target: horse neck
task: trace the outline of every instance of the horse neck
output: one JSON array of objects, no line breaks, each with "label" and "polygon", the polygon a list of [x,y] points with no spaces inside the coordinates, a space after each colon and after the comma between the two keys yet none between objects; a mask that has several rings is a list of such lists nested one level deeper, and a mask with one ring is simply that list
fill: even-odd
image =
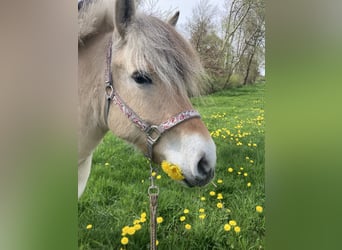
[{"label": "horse neck", "polygon": [[79,158],[83,158],[89,156],[108,130],[107,126],[104,119],[105,91],[104,75],[106,64],[106,52],[108,43],[112,36],[111,32],[110,33],[100,34],[87,41],[83,46],[79,47],[78,80],[79,102]]}]

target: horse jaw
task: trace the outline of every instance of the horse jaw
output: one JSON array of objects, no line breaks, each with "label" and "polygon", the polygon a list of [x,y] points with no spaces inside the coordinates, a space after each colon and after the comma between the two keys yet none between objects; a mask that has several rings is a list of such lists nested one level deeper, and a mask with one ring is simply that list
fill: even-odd
[{"label": "horse jaw", "polygon": [[159,157],[158,161],[165,160],[179,166],[185,178],[182,182],[190,187],[199,186],[203,186],[210,182],[214,176],[214,173],[216,161],[216,146],[211,138],[205,138],[199,134],[191,134],[187,135],[184,135],[176,140],[164,140],[158,145]]}]

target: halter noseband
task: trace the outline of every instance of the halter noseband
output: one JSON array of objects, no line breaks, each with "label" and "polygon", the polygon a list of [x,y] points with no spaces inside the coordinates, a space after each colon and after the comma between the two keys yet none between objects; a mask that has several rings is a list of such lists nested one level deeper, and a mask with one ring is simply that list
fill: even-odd
[{"label": "halter noseband", "polygon": [[195,110],[187,110],[177,114],[171,117],[164,122],[159,125],[150,124],[139,117],[122,99],[118,94],[114,87],[111,67],[112,55],[112,41],[110,41],[109,46],[107,52],[106,60],[105,81],[105,94],[106,98],[105,111],[105,122],[107,123],[110,105],[112,102],[117,105],[120,109],[126,116],[129,119],[142,131],[146,134],[147,140],[147,156],[151,161],[152,157],[152,152],[153,146],[159,139],[164,132],[181,123],[189,119],[196,118],[200,118],[200,114]]}]

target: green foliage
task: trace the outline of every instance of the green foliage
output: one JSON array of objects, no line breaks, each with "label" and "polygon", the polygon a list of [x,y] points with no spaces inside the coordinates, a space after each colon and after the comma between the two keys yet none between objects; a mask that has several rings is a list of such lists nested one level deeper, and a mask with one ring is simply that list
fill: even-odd
[{"label": "green foliage", "polygon": [[[264,98],[264,92],[265,84],[257,84],[249,86],[222,91],[206,97],[192,99],[195,108],[200,111],[203,120],[207,126],[217,146],[217,158],[216,175],[212,183],[203,188],[188,188],[173,181],[160,170],[161,179],[157,180],[157,184],[160,188],[160,193],[158,207],[158,216],[163,217],[163,221],[158,227],[157,236],[160,249],[263,249],[265,244],[265,220],[264,213],[258,213],[255,209],[257,205],[264,207],[265,198],[264,187]],[[85,192],[78,203],[79,217],[79,249],[149,249],[149,202],[147,191],[149,184],[149,169],[146,159],[131,146],[108,134],[97,149],[94,155],[92,172]],[[140,220],[143,212],[147,213],[147,221],[139,223],[142,227],[132,235],[125,235],[130,240],[126,246],[121,244],[123,226],[133,226],[133,220]],[[237,226],[231,226],[230,231],[225,231],[223,226],[232,220],[236,221]],[[191,224],[191,230],[185,229],[185,224]],[[180,216],[186,216],[185,222],[180,221]],[[240,227],[241,231],[235,233],[236,227]],[[217,203],[222,203],[223,207],[219,209]],[[219,193],[223,194],[221,199],[217,199]],[[184,214],[184,209],[188,209],[190,213]],[[87,230],[87,225],[93,226]],[[205,209],[200,213],[199,208]],[[199,218],[200,214],[204,219]]]}]

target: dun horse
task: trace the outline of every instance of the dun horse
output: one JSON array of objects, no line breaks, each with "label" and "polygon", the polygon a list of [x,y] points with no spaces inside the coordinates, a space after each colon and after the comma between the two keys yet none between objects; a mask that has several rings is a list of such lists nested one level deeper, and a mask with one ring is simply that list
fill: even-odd
[{"label": "dun horse", "polygon": [[216,161],[216,150],[215,145],[207,129],[201,120],[198,113],[194,111],[188,96],[197,94],[199,89],[203,71],[199,59],[188,42],[177,33],[174,27],[178,19],[178,12],[166,23],[157,18],[136,12],[134,0],[123,0],[111,1],[99,0],[94,2],[86,1],[79,12],[79,53],[78,60],[79,122],[78,197],[82,195],[90,173],[93,150],[109,130],[119,137],[133,144],[149,157],[156,163],[166,160],[179,166],[184,176],[183,183],[190,187],[206,185],[213,177]]}]

